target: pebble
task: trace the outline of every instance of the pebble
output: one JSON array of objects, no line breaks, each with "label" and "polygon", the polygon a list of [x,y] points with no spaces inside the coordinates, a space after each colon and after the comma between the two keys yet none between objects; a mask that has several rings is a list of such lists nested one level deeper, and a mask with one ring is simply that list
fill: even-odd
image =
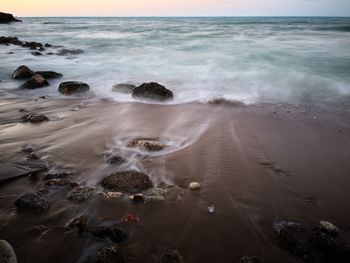
[{"label": "pebble", "polygon": [[193,190],[199,190],[201,188],[200,183],[196,182],[191,182],[189,186],[190,189]]}]

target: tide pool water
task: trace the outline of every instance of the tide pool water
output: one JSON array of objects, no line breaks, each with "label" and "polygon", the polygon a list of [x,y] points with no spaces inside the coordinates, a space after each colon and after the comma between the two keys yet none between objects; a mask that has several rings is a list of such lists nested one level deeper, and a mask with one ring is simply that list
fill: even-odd
[{"label": "tide pool water", "polygon": [[0,46],[0,89],[15,90],[21,83],[10,79],[10,75],[17,66],[24,64],[35,70],[53,70],[61,73],[65,76],[59,80],[51,80],[48,88],[22,92],[29,95],[48,94],[60,96],[56,89],[60,82],[68,80],[80,80],[89,84],[93,93],[97,96],[112,98],[118,101],[132,101],[132,96],[111,91],[112,85],[123,82],[137,84],[154,81],[160,83],[173,91],[177,103],[221,97],[243,101],[247,103],[264,102],[289,102],[293,103],[314,102],[326,103],[350,98],[350,18],[273,17],[211,17],[187,18],[183,17],[151,18],[94,18],[43,17],[39,18],[23,18],[23,23],[14,23],[0,26],[0,36],[15,36],[25,41],[34,41],[84,50],[83,54],[65,56],[47,55],[35,57],[26,49],[16,46]]}]

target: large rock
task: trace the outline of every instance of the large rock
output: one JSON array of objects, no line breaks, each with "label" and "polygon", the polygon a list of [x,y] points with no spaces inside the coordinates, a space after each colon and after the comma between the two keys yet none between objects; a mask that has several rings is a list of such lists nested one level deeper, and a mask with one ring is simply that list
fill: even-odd
[{"label": "large rock", "polygon": [[34,73],[30,68],[25,65],[21,65],[16,69],[12,75],[12,78],[15,79],[26,79],[31,78],[34,74]]},{"label": "large rock", "polygon": [[15,253],[12,247],[8,242],[4,240],[0,240],[0,262],[3,263],[17,263],[17,258]]},{"label": "large rock", "polygon": [[23,22],[15,18],[12,14],[0,12],[0,23],[4,23],[17,22]]},{"label": "large rock", "polygon": [[47,199],[42,195],[37,193],[27,193],[18,198],[15,202],[16,207],[21,211],[31,211],[35,212],[40,213],[47,211],[49,208],[49,203]]},{"label": "large rock", "polygon": [[49,86],[49,84],[47,80],[42,76],[38,74],[36,74],[29,79],[23,84],[22,84],[20,88],[29,89],[35,89],[44,87]]},{"label": "large rock", "polygon": [[173,92],[167,89],[163,86],[157,83],[153,82],[150,83],[144,83],[141,85],[133,89],[132,93],[132,97],[135,98],[140,98],[163,101],[168,100],[172,100],[173,98]]},{"label": "large rock", "polygon": [[119,191],[131,193],[138,193],[152,187],[152,183],[148,175],[137,171],[130,170],[130,171],[117,172],[102,179],[101,184],[104,188],[110,190],[115,191]]},{"label": "large rock", "polygon": [[76,81],[67,81],[69,82],[64,82],[59,85],[59,92],[60,92],[65,95],[68,95],[81,92],[85,92],[89,90],[89,85],[85,83]]},{"label": "large rock", "polygon": [[63,75],[59,73],[52,71],[38,71],[34,73],[37,74],[38,74],[42,76],[46,79],[57,78],[61,78]]},{"label": "large rock", "polygon": [[132,93],[133,91],[136,87],[135,85],[126,83],[119,83],[121,84],[117,84],[113,85],[112,90],[117,92],[126,93]]}]

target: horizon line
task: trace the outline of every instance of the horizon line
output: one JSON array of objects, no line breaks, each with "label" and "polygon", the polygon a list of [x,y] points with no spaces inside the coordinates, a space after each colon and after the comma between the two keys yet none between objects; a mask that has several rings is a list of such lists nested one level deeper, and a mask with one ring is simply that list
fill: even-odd
[{"label": "horizon line", "polygon": [[322,17],[326,18],[329,17],[346,18],[350,18],[350,14],[349,16],[333,15],[170,15],[166,16],[154,15],[129,15],[131,16],[125,15],[71,15],[62,15],[56,16],[58,15],[50,16],[17,16],[13,15],[16,17],[31,18],[46,18],[44,17],[51,18],[59,18],[64,17],[75,18],[85,18],[89,17],[102,18],[169,18],[181,18],[181,17],[185,18],[208,17],[206,18],[215,17],[269,17],[318,17],[322,18]]}]

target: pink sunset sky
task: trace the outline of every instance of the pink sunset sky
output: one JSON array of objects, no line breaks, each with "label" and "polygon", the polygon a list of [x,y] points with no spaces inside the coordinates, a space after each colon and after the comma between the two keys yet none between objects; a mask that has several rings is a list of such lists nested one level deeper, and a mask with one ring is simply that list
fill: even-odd
[{"label": "pink sunset sky", "polygon": [[12,13],[18,16],[271,16],[334,16],[350,16],[350,0],[0,0],[0,11]]}]

